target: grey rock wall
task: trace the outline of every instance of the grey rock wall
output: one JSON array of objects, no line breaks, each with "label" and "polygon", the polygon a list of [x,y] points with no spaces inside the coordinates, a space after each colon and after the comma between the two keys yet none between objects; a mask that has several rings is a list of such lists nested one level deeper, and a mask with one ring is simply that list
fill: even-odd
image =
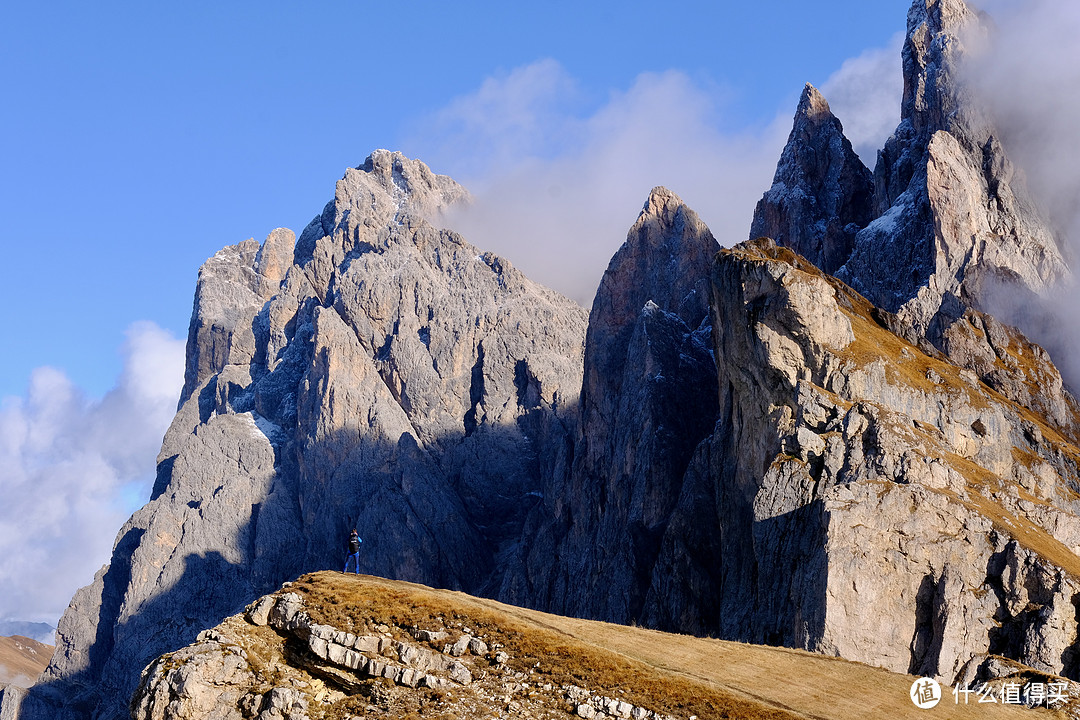
[{"label": "grey rock wall", "polygon": [[152,499],[120,531],[111,564],[76,595],[58,630],[59,651],[34,699],[53,703],[43,716],[69,711],[75,716],[123,717],[140,669],[156,656],[180,646],[254,598],[305,570],[340,567],[350,527],[357,527],[363,538],[363,571],[476,592],[499,583],[495,558],[517,539],[525,514],[541,495],[541,474],[566,461],[557,450],[574,427],[586,322],[585,311],[556,293],[530,282],[506,260],[472,247],[458,235],[431,224],[447,204],[468,201],[459,185],[396,153],[378,151],[338,182],[334,199],[294,242],[289,231],[274,231],[262,245],[250,240],[217,253],[200,271],[189,337],[186,382],[177,415],[164,440]]},{"label": "grey rock wall", "polygon": [[584,377],[580,404],[581,422],[568,472],[553,475],[544,497],[527,521],[526,531],[500,591],[502,599],[546,608],[560,613],[626,622],[640,619],[652,565],[694,448],[711,430],[716,416],[716,368],[710,347],[708,273],[718,244],[696,214],[669,190],[655,188],[601,280],[590,314],[584,360]]},{"label": "grey rock wall", "polygon": [[1036,299],[1070,275],[1055,234],[1028,192],[1022,176],[1016,172],[995,134],[992,120],[982,111],[963,82],[966,48],[988,33],[984,20],[962,0],[914,0],[907,18],[907,36],[903,50],[904,90],[900,125],[880,152],[874,174],[874,221],[857,233],[850,260],[836,274],[884,310],[898,313],[939,348],[944,331],[968,309],[989,310],[1000,292],[1021,298]]},{"label": "grey rock wall", "polygon": [[190,331],[184,396],[162,446],[153,497],[120,531],[110,564],[76,594],[57,631],[58,650],[45,679],[21,702],[23,718],[123,718],[141,668],[302,571],[339,567],[350,527],[363,535],[362,570],[491,596],[552,611],[827,652],[905,672],[966,679],[993,654],[1045,671],[1080,677],[1075,606],[1080,602],[1080,460],[1077,406],[1046,352],[986,312],[1000,287],[1035,297],[1070,275],[1060,249],[986,121],[958,81],[965,42],[980,20],[961,0],[914,0],[904,51],[905,91],[901,124],[880,154],[867,215],[867,178],[822,97],[806,89],[774,185],[759,206],[754,227],[778,235],[721,252],[706,226],[671,191],[655,189],[603,278],[590,313],[526,278],[506,261],[437,226],[442,209],[468,199],[464,188],[400,154],[379,151],[338,181],[334,198],[295,240],[287,230],[225,248],[200,270]]},{"label": "grey rock wall", "polygon": [[1080,507],[1074,495],[1078,458],[1072,444],[981,382],[972,372],[921,352],[876,323],[870,304],[799,257],[764,240],[721,252],[715,267],[713,321],[721,389],[721,411],[716,432],[698,448],[667,530],[646,605],[645,622],[752,642],[802,647],[905,672],[934,675],[952,682],[972,659],[998,653],[1046,672],[1076,674],[1076,667]]}]

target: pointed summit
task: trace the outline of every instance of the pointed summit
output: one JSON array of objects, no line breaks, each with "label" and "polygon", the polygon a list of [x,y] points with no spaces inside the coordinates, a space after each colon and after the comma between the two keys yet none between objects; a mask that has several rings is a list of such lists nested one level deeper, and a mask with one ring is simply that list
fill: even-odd
[{"label": "pointed summit", "polygon": [[612,258],[598,288],[590,316],[590,336],[610,338],[612,348],[625,352],[625,343],[615,338],[629,332],[646,302],[650,300],[663,309],[676,314],[689,326],[696,327],[708,314],[708,278],[712,257],[720,247],[704,223],[676,194],[663,187],[656,187],[652,191],[636,221],[629,231],[625,242]]},{"label": "pointed summit", "polygon": [[900,124],[882,151],[875,173],[875,214],[883,214],[910,182],[914,167],[921,157],[932,135],[939,130],[946,130],[971,149],[984,143],[992,131],[991,124],[962,83],[962,66],[970,44],[984,42],[987,36],[986,18],[973,10],[962,0],[914,0],[907,17],[907,34],[902,51],[904,82]]},{"label": "pointed summit", "polygon": [[833,273],[846,262],[853,246],[856,232],[869,223],[873,188],[871,173],[863,164],[844,135],[842,124],[832,113],[826,100],[816,88],[807,82],[800,99],[789,138],[780,158],[771,188],[757,204],[749,237],[767,236],[803,255],[827,272]]},{"label": "pointed summit", "polygon": [[827,122],[835,118],[824,96],[810,83],[806,83],[800,98],[796,113],[796,118],[803,117],[814,122]]},{"label": "pointed summit", "polygon": [[904,91],[901,122],[880,153],[874,175],[874,221],[858,233],[850,259],[837,274],[878,306],[900,314],[906,322],[943,350],[945,331],[969,308],[986,311],[1004,285],[1011,296],[1029,300],[1044,294],[1070,273],[1049,223],[1028,194],[1021,175],[1014,172],[990,120],[963,81],[962,65],[970,47],[988,35],[986,20],[961,0],[915,0],[909,10],[907,38],[903,49]]},{"label": "pointed summit", "polygon": [[549,514],[527,561],[543,576],[543,597],[507,593],[511,601],[542,603],[546,608],[581,617],[604,617],[624,623],[642,617],[653,567],[668,518],[680,495],[679,488],[694,451],[715,426],[718,399],[717,370],[711,351],[710,276],[713,259],[720,247],[698,215],[665,187],[654,188],[621,247],[614,255],[600,283],[591,310],[586,337],[579,423],[571,471],[564,483],[545,495],[557,499],[559,509]]}]

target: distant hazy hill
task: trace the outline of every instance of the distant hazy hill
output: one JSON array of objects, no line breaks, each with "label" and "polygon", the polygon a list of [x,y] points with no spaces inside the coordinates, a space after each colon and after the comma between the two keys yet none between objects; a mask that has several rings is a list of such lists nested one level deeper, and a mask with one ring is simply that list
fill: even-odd
[{"label": "distant hazy hill", "polygon": [[42,644],[51,645],[55,644],[55,627],[46,623],[19,621],[0,621],[0,636],[13,636],[18,635],[33,639]]}]

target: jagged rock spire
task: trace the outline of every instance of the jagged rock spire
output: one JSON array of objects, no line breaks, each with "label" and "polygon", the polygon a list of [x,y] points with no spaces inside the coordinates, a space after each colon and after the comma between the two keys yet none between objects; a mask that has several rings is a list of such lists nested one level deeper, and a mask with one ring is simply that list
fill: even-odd
[{"label": "jagged rock spire", "polygon": [[539,528],[522,539],[527,557],[508,574],[520,576],[503,589],[503,597],[511,602],[530,603],[572,615],[629,621],[640,618],[663,531],[696,446],[714,428],[718,395],[716,368],[710,350],[709,273],[719,245],[701,219],[671,191],[655,187],[600,282],[592,307],[586,339],[580,425],[571,471],[564,484],[547,491]]},{"label": "jagged rock spire", "polygon": [[777,167],[772,186],[757,204],[750,233],[751,238],[767,236],[793,249],[827,272],[833,273],[846,262],[853,246],[856,232],[870,223],[873,189],[872,176],[853,150],[840,122],[832,113],[826,100],[816,88],[806,83],[794,119],[792,130]]},{"label": "jagged rock spire", "polygon": [[939,348],[946,328],[968,308],[988,311],[1003,291],[1023,301],[1045,293],[1070,273],[1049,223],[1029,197],[1021,175],[1015,174],[991,123],[963,82],[962,66],[969,45],[987,34],[985,19],[961,0],[914,0],[908,15],[907,38],[903,49],[904,93],[901,122],[880,153],[874,175],[874,221],[858,233],[850,259],[837,274],[880,307],[896,312]]},{"label": "jagged rock spire", "polygon": [[875,172],[875,215],[883,214],[907,187],[931,137],[939,130],[948,131],[970,149],[981,146],[993,132],[991,123],[962,81],[964,62],[969,44],[985,42],[987,34],[986,18],[969,7],[964,0],[914,0],[907,17],[907,33],[902,52],[904,83],[900,124],[881,152]]},{"label": "jagged rock spire", "polygon": [[541,473],[558,463],[581,381],[586,310],[529,280],[510,263],[427,221],[445,207],[468,197],[463,187],[399,153],[377,151],[337,182],[334,197],[294,243],[292,232],[276,231],[261,245],[252,240],[227,248],[203,265],[193,314],[184,400],[163,442],[152,499],[123,526],[110,565],[78,593],[60,623],[54,659],[22,720],[124,717],[140,668],[280,582],[307,569],[340,567],[340,544],[352,526],[364,533],[365,571],[475,591],[490,580],[496,552],[518,533],[524,515],[538,499]]},{"label": "jagged rock spire", "polygon": [[598,383],[621,383],[622,367],[614,365],[625,354],[626,344],[642,309],[648,301],[678,315],[693,330],[708,314],[708,274],[712,256],[720,248],[710,231],[695,213],[674,193],[662,186],[653,189],[638,218],[628,233],[626,241],[613,257],[601,281],[592,307],[586,345],[586,396],[610,396],[612,388],[601,387]]}]

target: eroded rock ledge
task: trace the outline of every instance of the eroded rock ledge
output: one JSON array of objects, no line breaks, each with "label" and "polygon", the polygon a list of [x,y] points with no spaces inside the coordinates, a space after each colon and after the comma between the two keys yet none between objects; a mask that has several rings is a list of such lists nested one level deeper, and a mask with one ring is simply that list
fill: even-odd
[{"label": "eroded rock ledge", "polygon": [[593,719],[674,720],[678,717],[628,702],[618,689],[594,690],[542,677],[538,661],[525,672],[520,661],[484,633],[452,619],[429,628],[390,619],[347,629],[316,621],[303,595],[288,584],[279,592],[261,598],[214,629],[204,631],[193,645],[159,657],[144,670],[130,709],[135,720],[313,720],[317,718],[407,717],[409,712],[453,711],[468,717],[495,712],[523,718],[578,717]]}]

